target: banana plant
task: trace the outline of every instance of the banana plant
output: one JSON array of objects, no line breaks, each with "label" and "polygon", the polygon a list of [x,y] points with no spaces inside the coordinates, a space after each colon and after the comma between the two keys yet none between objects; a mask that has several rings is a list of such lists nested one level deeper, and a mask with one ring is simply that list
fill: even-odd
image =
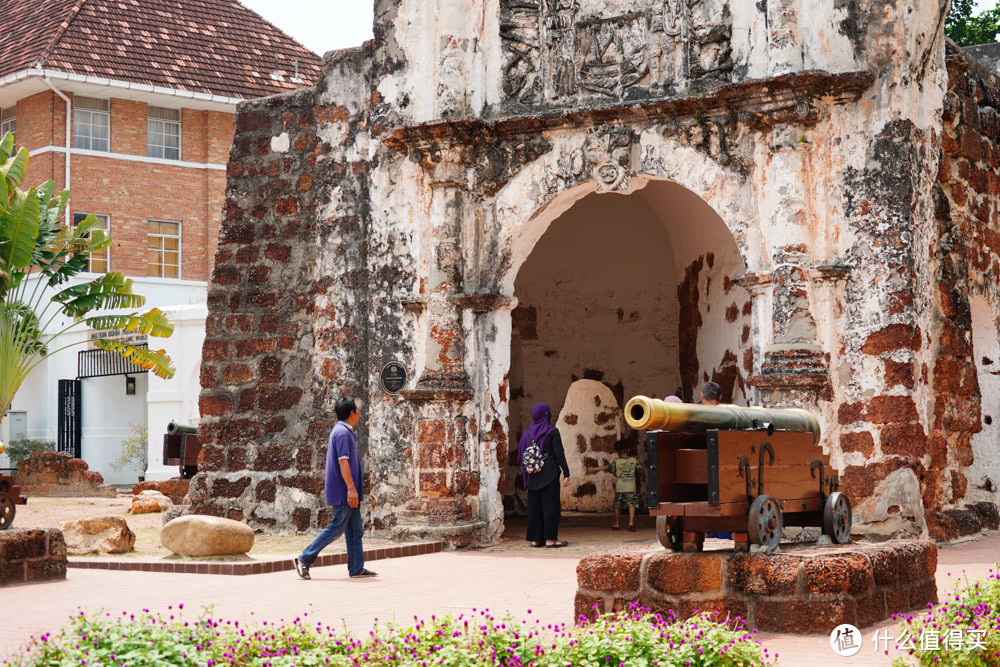
[{"label": "banana plant", "polygon": [[[70,280],[85,270],[89,255],[109,248],[112,238],[104,231],[96,228],[98,221],[93,214],[74,226],[66,226],[63,214],[70,198],[69,190],[55,193],[55,183],[51,180],[25,191],[20,188],[27,171],[29,153],[23,147],[13,154],[14,137],[8,132],[0,141],[0,420],[26,377],[37,365],[56,352],[88,342],[79,339],[63,344],[66,335],[81,327],[102,332],[122,331],[139,333],[154,337],[170,337],[175,326],[163,312],[155,308],[142,313],[106,314],[108,310],[137,309],[145,306],[145,297],[134,292],[132,281],[120,273],[110,271],[87,282],[66,285]],[[90,338],[99,348],[110,351],[162,378],[171,378],[176,370],[164,350],[149,350],[109,337]],[[68,318],[69,324],[57,330],[50,330],[57,317]]]}]

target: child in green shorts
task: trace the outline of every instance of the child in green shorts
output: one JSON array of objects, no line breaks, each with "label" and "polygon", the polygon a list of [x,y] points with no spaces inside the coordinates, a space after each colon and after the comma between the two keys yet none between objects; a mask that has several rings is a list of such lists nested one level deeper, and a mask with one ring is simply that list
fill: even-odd
[{"label": "child in green shorts", "polygon": [[617,477],[613,506],[615,513],[615,519],[612,529],[617,531],[620,527],[620,518],[621,510],[627,507],[629,512],[629,522],[628,531],[636,531],[634,523],[636,509],[638,505],[637,482],[640,470],[638,460],[629,455],[630,445],[627,440],[619,440],[614,447],[619,457],[613,460],[606,465],[586,468],[588,472],[594,472],[608,470]]}]

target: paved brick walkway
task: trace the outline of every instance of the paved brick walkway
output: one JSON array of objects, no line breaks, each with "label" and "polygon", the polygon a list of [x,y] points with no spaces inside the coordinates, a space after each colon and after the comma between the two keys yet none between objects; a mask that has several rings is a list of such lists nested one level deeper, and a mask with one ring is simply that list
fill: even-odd
[{"label": "paved brick walkway", "polygon": [[[523,548],[496,553],[450,552],[373,562],[380,575],[376,579],[351,580],[343,566],[315,568],[312,581],[301,581],[290,572],[241,577],[88,570],[71,570],[66,581],[0,589],[0,606],[5,620],[0,625],[0,657],[9,655],[26,641],[28,636],[57,628],[77,609],[118,611],[148,608],[159,612],[182,601],[193,616],[201,605],[214,604],[216,613],[227,618],[273,620],[292,617],[311,609],[316,618],[330,624],[342,621],[355,630],[366,630],[376,618],[406,623],[414,615],[467,612],[484,606],[522,616],[528,611],[547,622],[571,622],[578,555]],[[851,658],[837,658],[829,648],[828,637],[763,636],[766,647],[779,653],[781,665],[814,665],[829,660],[848,665],[888,665],[891,657],[878,656],[869,642],[874,629],[865,629],[865,650]],[[958,574],[964,570],[973,578],[984,578],[1000,557],[1000,535],[985,540],[939,551],[939,594],[946,594]],[[894,623],[879,625],[894,632]]]}]

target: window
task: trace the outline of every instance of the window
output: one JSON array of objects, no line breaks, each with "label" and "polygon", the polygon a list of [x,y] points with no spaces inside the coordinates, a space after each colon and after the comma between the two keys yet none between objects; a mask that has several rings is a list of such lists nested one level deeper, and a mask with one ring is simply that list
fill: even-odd
[{"label": "window", "polygon": [[180,278],[180,264],[181,222],[150,220],[147,223],[147,275],[155,277]]},{"label": "window", "polygon": [[[109,269],[109,264],[108,249],[102,251],[90,254],[87,262],[86,271],[98,273],[106,273]],[[108,215],[98,214],[94,214],[98,220],[98,224],[94,228],[110,233],[110,224]],[[73,225],[75,226],[82,222],[89,214],[87,213],[73,213]]]},{"label": "window", "polygon": [[5,109],[0,109],[0,139],[9,132],[16,138],[16,108],[13,107]]},{"label": "window", "polygon": [[175,160],[180,160],[181,154],[181,112],[177,109],[169,109],[157,107],[148,107],[148,157]]},{"label": "window", "polygon": [[74,124],[74,146],[81,149],[107,152],[111,149],[109,145],[110,129],[110,101],[76,96],[74,99],[75,109],[73,114]]}]

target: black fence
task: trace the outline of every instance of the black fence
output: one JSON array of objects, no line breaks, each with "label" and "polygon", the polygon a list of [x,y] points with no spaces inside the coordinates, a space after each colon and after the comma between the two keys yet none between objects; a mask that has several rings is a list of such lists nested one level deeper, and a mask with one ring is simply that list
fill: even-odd
[{"label": "black fence", "polygon": [[[118,375],[130,375],[148,372],[125,359],[115,352],[101,349],[82,350],[78,354],[78,370],[77,379]],[[134,346],[141,349],[148,349],[147,343]]]}]

